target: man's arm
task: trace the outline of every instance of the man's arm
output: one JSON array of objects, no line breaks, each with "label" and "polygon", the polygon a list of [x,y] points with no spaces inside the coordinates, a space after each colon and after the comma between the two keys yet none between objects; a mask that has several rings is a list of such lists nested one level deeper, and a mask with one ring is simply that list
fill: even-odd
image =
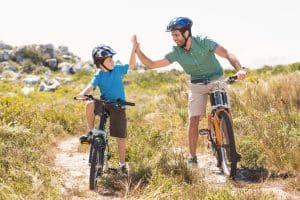
[{"label": "man's arm", "polygon": [[233,54],[228,52],[223,46],[219,45],[217,45],[214,52],[219,56],[227,59],[234,68],[236,69],[238,78],[240,79],[244,79],[246,75],[246,71],[244,69],[241,65],[237,58]]},{"label": "man's arm", "polygon": [[141,51],[139,43],[138,42],[136,49],[136,53],[140,61],[147,67],[151,69],[157,68],[164,67],[170,64],[170,62],[165,58],[160,60],[154,61],[153,61],[149,58]]}]

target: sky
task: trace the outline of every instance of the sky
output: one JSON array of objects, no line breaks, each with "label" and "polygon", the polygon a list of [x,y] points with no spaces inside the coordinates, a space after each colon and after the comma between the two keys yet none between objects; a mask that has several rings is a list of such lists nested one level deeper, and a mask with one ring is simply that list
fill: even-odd
[{"label": "sky", "polygon": [[[117,52],[115,59],[119,59],[123,63],[128,63],[131,47],[131,36],[136,34],[142,49],[147,56],[154,60],[161,59],[171,50],[174,43],[169,32],[165,32],[166,26],[173,17],[186,16],[193,20],[192,34],[208,36],[224,47],[238,58],[243,66],[253,68],[269,65],[286,64],[300,61],[300,16],[296,14],[300,7],[300,0],[163,0],[70,0],[0,0],[1,9],[0,16],[1,21],[0,40],[14,46],[33,44],[52,44],[56,47],[63,45],[68,46],[69,50],[85,61],[91,60],[91,51],[97,44],[108,44]],[[218,58],[222,65],[226,68],[230,68],[230,65],[226,59]],[[173,67],[179,65],[175,63]]]}]

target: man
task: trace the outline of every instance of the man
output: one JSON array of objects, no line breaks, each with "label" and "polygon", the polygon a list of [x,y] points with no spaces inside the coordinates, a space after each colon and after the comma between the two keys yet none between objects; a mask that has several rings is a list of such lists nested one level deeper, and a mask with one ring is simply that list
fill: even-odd
[{"label": "man", "polygon": [[[171,33],[173,39],[177,46],[174,46],[172,51],[167,54],[163,59],[154,61],[147,57],[141,50],[139,44],[137,45],[136,52],[137,56],[143,64],[151,69],[164,67],[176,61],[180,64],[183,69],[191,78],[191,82],[189,85],[189,100],[188,104],[189,114],[189,123],[188,130],[189,148],[191,156],[189,160],[190,163],[197,163],[196,151],[198,136],[198,128],[199,122],[205,115],[208,92],[209,92],[211,83],[217,80],[224,79],[223,74],[223,70],[218,60],[216,59],[215,54],[219,56],[227,59],[237,72],[236,74],[240,80],[245,78],[246,72],[241,65],[235,56],[227,51],[224,47],[212,40],[206,37],[192,36],[191,29],[193,23],[188,17],[177,17],[170,21],[166,31]],[[202,83],[205,85],[200,85],[195,83]]]}]

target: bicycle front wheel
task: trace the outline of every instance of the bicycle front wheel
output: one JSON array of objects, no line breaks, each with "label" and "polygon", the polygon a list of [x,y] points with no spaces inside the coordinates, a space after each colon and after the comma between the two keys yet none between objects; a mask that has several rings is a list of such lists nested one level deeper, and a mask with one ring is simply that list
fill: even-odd
[{"label": "bicycle front wheel", "polygon": [[94,191],[97,185],[97,177],[100,175],[102,175],[103,167],[103,151],[101,147],[99,146],[99,142],[96,140],[95,140],[92,145],[93,145],[91,159],[90,173],[89,182],[89,188]]},{"label": "bicycle front wheel", "polygon": [[219,113],[219,120],[221,139],[221,147],[220,152],[221,150],[222,164],[222,169],[224,173],[228,176],[233,177],[236,175],[237,163],[238,159],[238,155],[236,151],[233,128],[231,122],[230,117],[227,112],[223,111]]}]

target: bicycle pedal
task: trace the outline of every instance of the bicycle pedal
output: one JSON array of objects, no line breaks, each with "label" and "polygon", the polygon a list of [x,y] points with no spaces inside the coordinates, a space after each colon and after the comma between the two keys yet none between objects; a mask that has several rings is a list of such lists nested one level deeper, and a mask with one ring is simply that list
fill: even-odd
[{"label": "bicycle pedal", "polygon": [[208,129],[200,129],[198,133],[201,135],[207,135],[208,133]]},{"label": "bicycle pedal", "polygon": [[211,142],[207,142],[207,148],[210,149],[211,147]]}]

